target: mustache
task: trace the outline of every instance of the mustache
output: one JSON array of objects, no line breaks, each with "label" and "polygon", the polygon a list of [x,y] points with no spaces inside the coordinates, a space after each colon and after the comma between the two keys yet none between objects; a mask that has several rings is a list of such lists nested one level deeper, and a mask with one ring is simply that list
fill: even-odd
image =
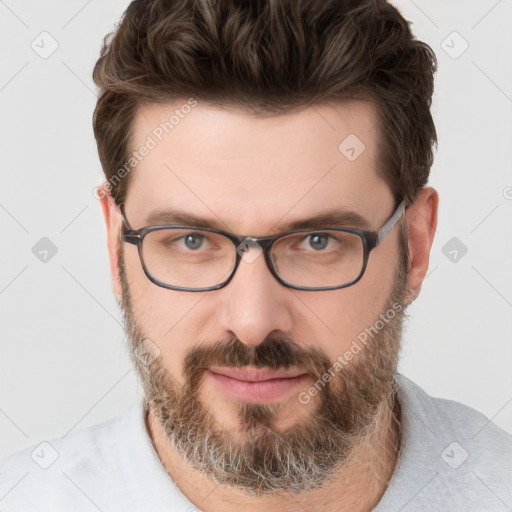
[{"label": "mustache", "polygon": [[273,370],[294,368],[302,370],[315,378],[320,378],[331,366],[330,359],[322,349],[317,347],[303,347],[287,337],[272,335],[268,335],[260,344],[248,346],[236,338],[224,341],[220,341],[212,345],[203,345],[194,347],[186,356],[183,363],[183,372],[189,383],[196,384],[205,370],[212,366],[220,366],[238,368],[246,366],[263,367]]}]

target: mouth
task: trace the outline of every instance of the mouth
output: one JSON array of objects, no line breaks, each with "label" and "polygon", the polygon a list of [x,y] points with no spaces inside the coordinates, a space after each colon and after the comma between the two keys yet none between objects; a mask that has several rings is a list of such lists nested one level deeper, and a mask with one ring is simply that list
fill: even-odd
[{"label": "mouth", "polygon": [[236,400],[251,403],[268,403],[288,395],[305,382],[308,376],[304,371],[296,370],[272,370],[263,368],[247,367],[239,368],[217,367],[213,367],[205,372],[205,376],[224,394]]}]

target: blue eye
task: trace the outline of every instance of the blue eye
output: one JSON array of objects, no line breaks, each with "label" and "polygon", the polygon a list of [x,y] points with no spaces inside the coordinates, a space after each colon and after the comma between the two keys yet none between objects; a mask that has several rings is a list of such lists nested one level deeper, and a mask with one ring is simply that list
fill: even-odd
[{"label": "blue eye", "polygon": [[187,248],[193,250],[195,250],[201,247],[203,243],[203,240],[204,236],[200,234],[192,233],[183,236],[182,238]]},{"label": "blue eye", "polygon": [[325,249],[328,244],[329,239],[330,235],[323,233],[317,233],[309,235],[309,246],[316,250],[320,250]]}]

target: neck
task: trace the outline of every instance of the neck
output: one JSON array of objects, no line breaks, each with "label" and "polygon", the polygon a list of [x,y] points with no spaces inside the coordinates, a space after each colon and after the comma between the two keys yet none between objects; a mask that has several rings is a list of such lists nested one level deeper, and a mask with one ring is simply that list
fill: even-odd
[{"label": "neck", "polygon": [[247,512],[268,512],[278,510],[282,512],[295,512],[298,508],[314,512],[318,511],[327,512],[362,512],[371,511],[377,504],[384,493],[395,466],[400,443],[400,406],[396,397],[391,397],[389,401],[381,404],[370,434],[362,441],[355,446],[346,462],[324,486],[306,493],[287,493],[271,494],[256,498],[248,495],[239,489],[220,485],[198,472],[180,456],[168,441],[162,428],[152,411],[146,415],[146,427],[151,438],[155,449],[166,471],[187,498],[199,509],[205,512],[222,510],[228,512],[243,510]]}]

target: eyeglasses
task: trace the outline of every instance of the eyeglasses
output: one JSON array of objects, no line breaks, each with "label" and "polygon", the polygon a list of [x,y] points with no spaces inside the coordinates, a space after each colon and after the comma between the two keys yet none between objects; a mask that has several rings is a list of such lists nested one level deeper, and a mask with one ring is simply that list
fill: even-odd
[{"label": "eyeglasses", "polygon": [[[208,291],[222,288],[231,281],[242,259],[250,263],[263,252],[268,267],[273,276],[284,286],[297,290],[316,291],[339,289],[353,285],[361,279],[367,266],[369,254],[389,234],[403,214],[406,204],[402,201],[391,216],[378,231],[331,227],[323,229],[300,229],[269,237],[245,237],[214,229],[180,225],[157,225],[134,230],[129,227],[122,209],[123,224],[122,233],[123,241],[136,245],[145,274],[154,284],[169,289],[181,291]],[[248,251],[251,247],[257,249],[250,258]]]}]

